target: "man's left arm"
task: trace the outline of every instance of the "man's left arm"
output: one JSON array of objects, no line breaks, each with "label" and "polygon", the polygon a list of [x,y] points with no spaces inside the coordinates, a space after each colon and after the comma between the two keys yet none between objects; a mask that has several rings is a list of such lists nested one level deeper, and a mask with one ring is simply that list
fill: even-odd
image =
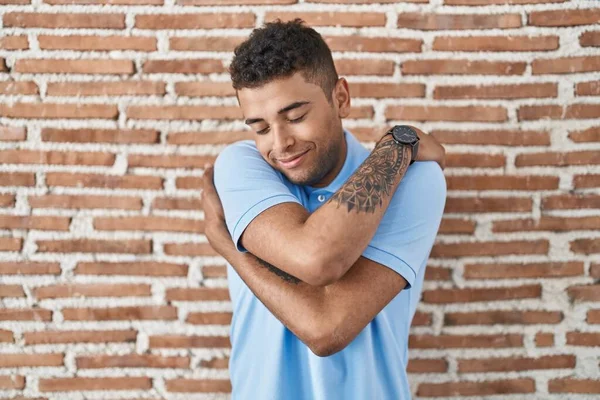
[{"label": "man's left arm", "polygon": [[428,174],[416,174],[396,192],[395,196],[399,196],[389,210],[372,243],[346,274],[334,284],[322,287],[312,286],[296,280],[282,279],[277,274],[277,269],[249,253],[239,253],[234,246],[222,219],[222,209],[209,173],[206,177],[203,198],[207,220],[206,233],[212,246],[229,262],[251,290],[272,313],[316,354],[323,356],[333,354],[348,345],[364,328],[401,290],[414,281],[418,269],[427,258],[436,235],[444,205],[446,190],[443,174],[436,164],[432,163],[428,166],[421,166]]}]

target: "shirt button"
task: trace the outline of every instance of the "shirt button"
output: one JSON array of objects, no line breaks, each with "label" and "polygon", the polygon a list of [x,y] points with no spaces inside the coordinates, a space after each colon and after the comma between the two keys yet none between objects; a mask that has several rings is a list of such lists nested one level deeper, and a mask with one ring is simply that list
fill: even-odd
[{"label": "shirt button", "polygon": [[325,196],[323,194],[319,194],[321,195],[318,195],[317,200],[322,203],[323,202],[325,201]]}]

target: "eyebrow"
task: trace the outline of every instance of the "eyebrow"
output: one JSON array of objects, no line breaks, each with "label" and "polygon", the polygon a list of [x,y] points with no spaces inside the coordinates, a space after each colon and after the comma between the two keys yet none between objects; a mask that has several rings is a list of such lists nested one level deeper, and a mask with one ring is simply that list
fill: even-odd
[{"label": "eyebrow", "polygon": [[[309,101],[299,101],[291,104],[281,109],[276,113],[281,114],[282,114],[294,109],[310,103]],[[264,119],[262,118],[249,118],[251,119],[246,119],[245,122],[248,125],[250,125],[257,122],[264,121]]]}]

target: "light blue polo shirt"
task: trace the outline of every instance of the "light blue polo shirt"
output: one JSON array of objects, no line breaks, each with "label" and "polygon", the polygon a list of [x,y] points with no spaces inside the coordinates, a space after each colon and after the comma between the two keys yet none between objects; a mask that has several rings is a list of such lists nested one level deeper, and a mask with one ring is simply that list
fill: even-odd
[{"label": "light blue polo shirt", "polygon": [[[318,357],[273,315],[250,290],[231,266],[227,267],[230,294],[233,306],[231,333],[232,348],[229,365],[233,391],[232,400],[407,400],[411,398],[407,375],[409,327],[419,299],[427,260],[442,217],[446,195],[446,184],[441,168],[435,162],[417,162],[409,167],[395,194],[371,242],[362,255],[397,272],[405,278],[409,285],[396,296],[363,330],[346,348],[328,357]],[[251,140],[234,143],[223,150],[216,160],[214,178],[216,187],[224,208],[227,226],[239,250],[245,251],[239,242],[240,236],[251,221],[264,210],[283,202],[297,202],[312,212],[325,203],[358,167],[370,153],[348,130],[344,130],[348,150],[344,164],[339,174],[326,188],[316,188],[294,185],[264,160]],[[371,301],[367,295],[363,301]]]}]

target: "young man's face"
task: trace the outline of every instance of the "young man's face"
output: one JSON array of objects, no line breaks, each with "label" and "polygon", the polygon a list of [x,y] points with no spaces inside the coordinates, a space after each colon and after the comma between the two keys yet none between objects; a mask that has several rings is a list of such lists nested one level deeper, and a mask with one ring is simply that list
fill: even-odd
[{"label": "young man's face", "polygon": [[341,121],[349,113],[350,101],[347,83],[343,78],[338,81],[333,92],[333,104],[329,103],[321,87],[305,81],[301,73],[296,73],[290,77],[276,80],[257,88],[246,88],[238,90],[238,99],[247,123],[255,133],[255,139],[257,147],[262,156],[271,166],[280,171],[293,183],[301,185],[324,186],[331,182],[343,165],[346,150]]}]

